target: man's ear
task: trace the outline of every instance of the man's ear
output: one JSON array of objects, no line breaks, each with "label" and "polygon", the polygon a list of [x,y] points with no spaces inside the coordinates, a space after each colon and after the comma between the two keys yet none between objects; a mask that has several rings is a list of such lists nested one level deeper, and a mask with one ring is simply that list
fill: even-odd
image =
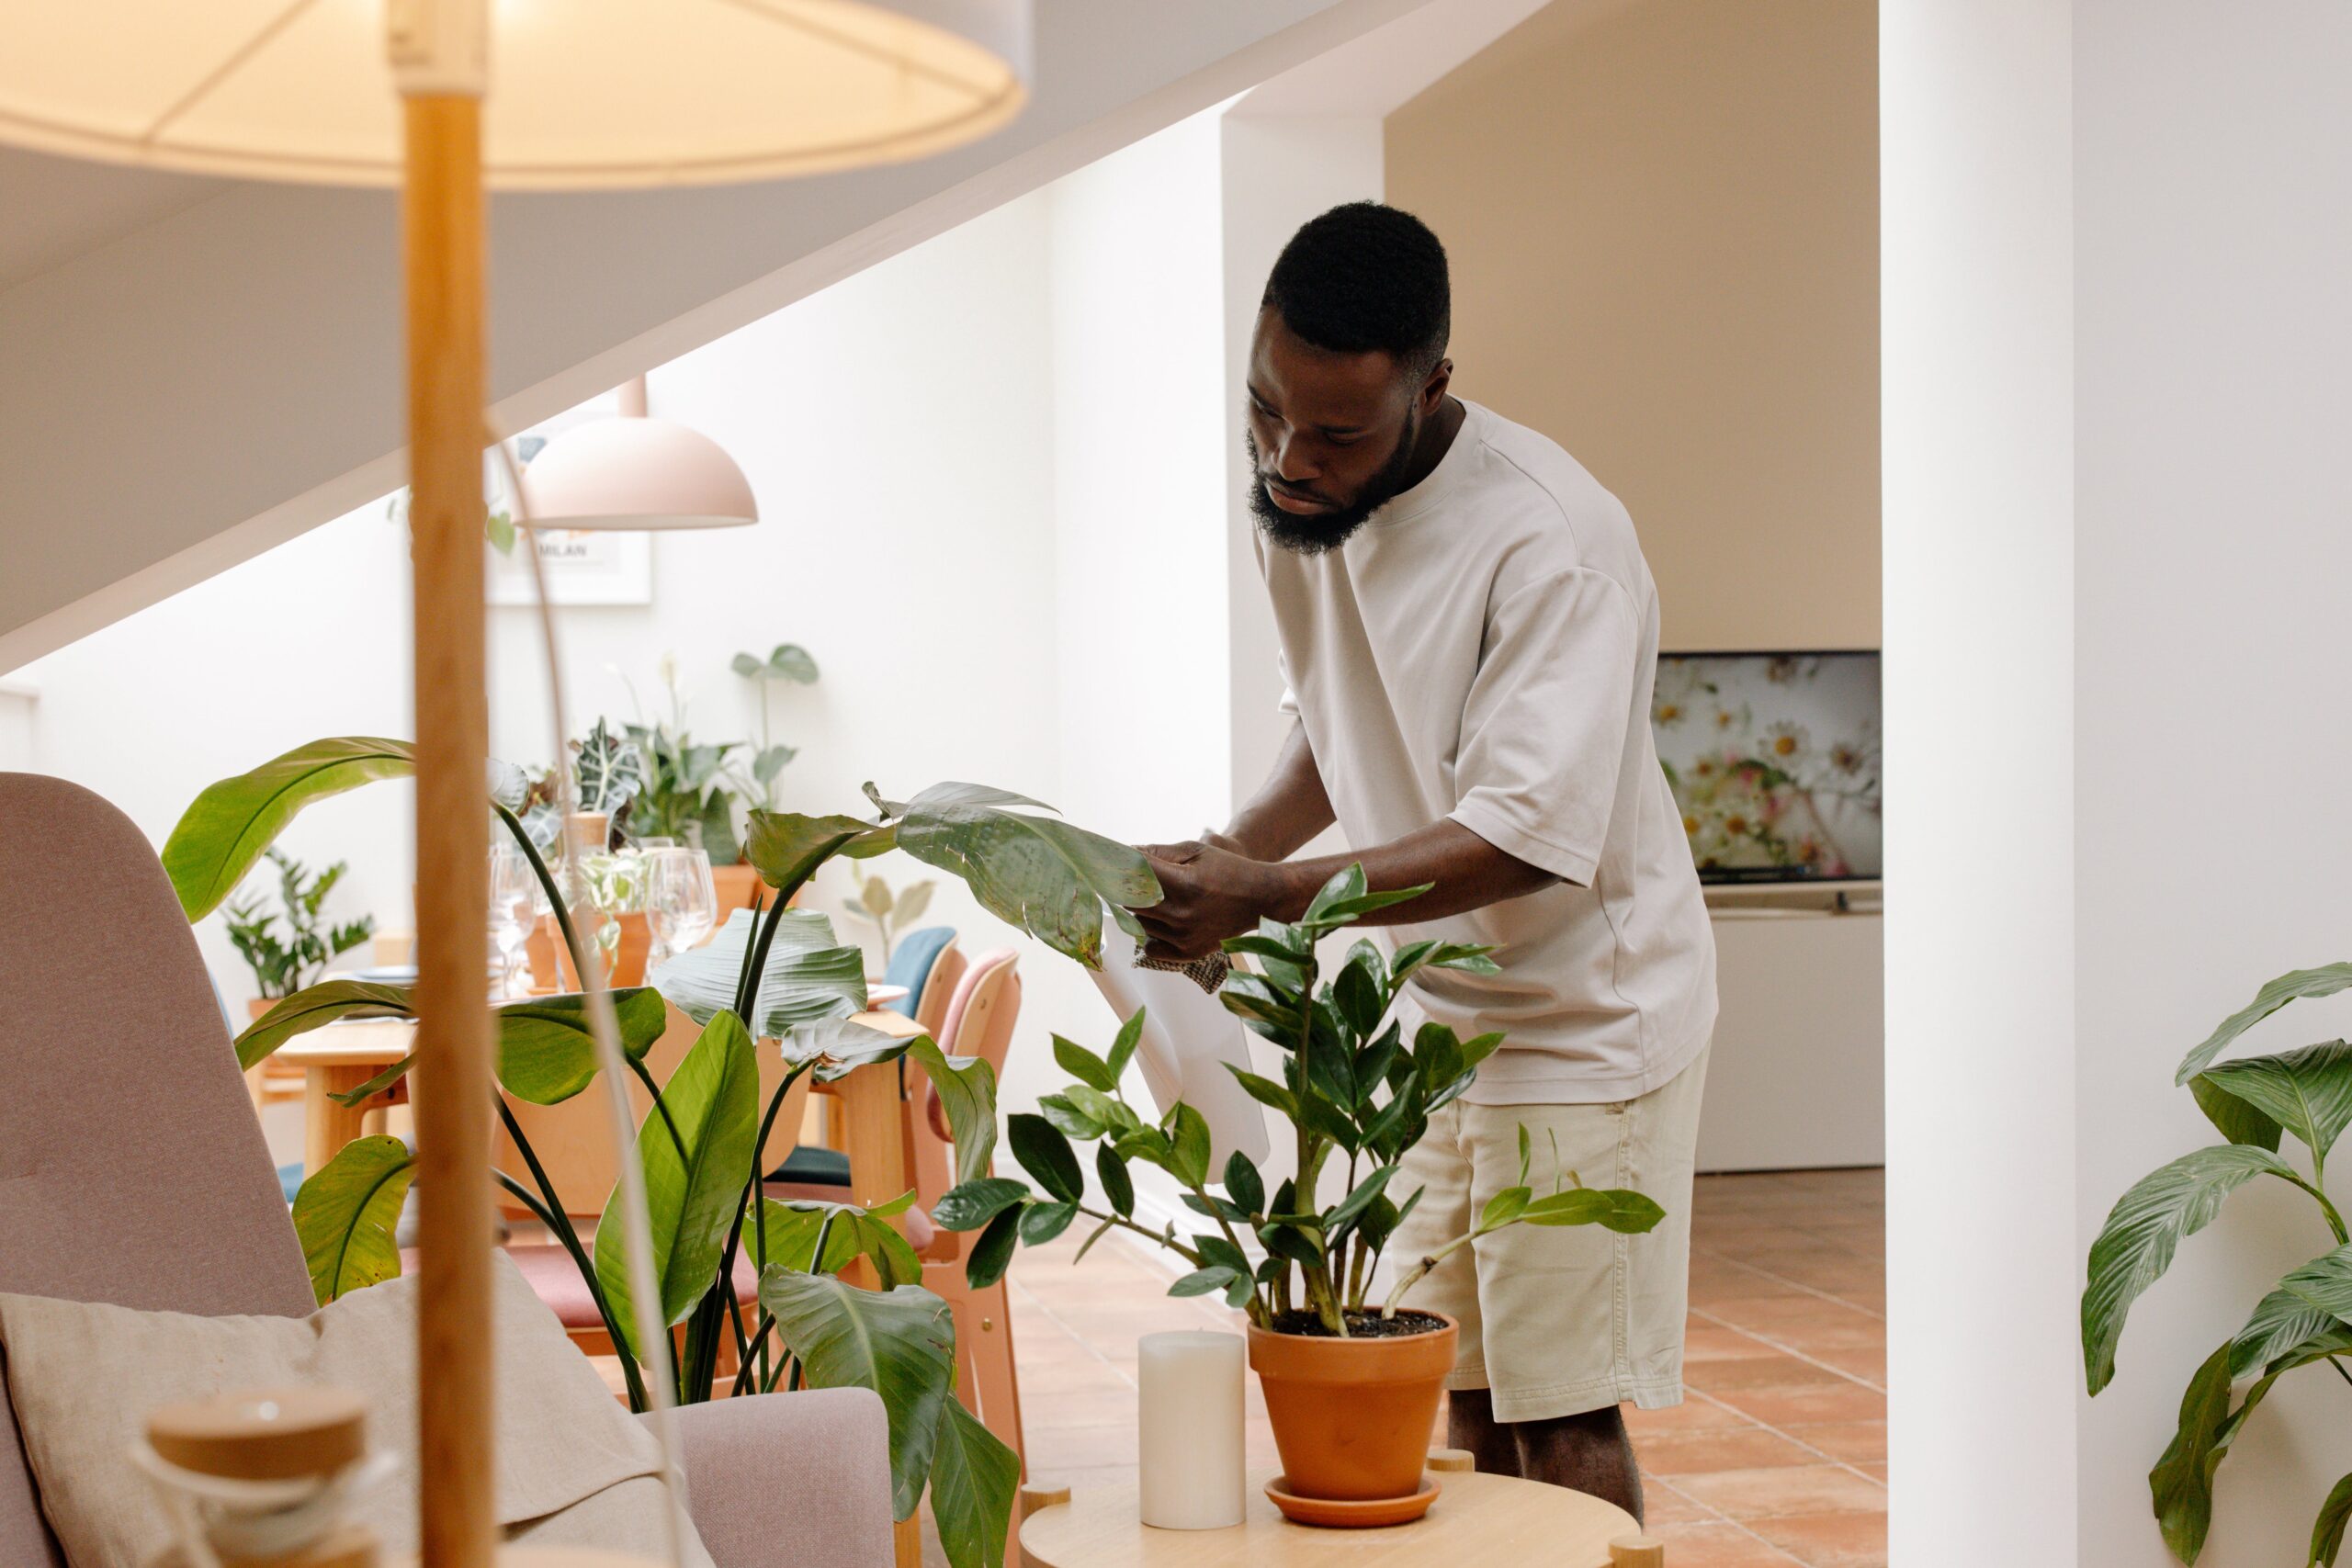
[{"label": "man's ear", "polygon": [[1442,407],[1448,394],[1453,366],[1450,358],[1443,358],[1433,369],[1418,395],[1420,415],[1424,420],[1433,418]]}]

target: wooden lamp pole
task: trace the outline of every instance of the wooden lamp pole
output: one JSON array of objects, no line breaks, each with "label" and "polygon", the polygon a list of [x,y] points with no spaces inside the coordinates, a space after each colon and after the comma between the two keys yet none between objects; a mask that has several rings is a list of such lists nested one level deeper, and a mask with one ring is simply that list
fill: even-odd
[{"label": "wooden lamp pole", "polygon": [[423,1568],[489,1568],[496,1550],[492,1394],[490,1013],[485,987],[488,829],[482,463],[485,400],[484,208],[480,136],[488,35],[481,0],[413,6],[414,31],[394,27],[391,43],[404,113],[403,238],[410,449],[416,784],[417,1075],[427,1090],[416,1097],[421,1254],[418,1355],[421,1541]]}]

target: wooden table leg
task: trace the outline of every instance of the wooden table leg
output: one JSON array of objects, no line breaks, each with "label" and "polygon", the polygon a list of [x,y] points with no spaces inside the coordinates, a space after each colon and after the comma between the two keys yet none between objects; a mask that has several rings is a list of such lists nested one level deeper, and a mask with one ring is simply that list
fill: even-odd
[{"label": "wooden table leg", "polygon": [[[905,1142],[898,1066],[892,1061],[857,1067],[834,1085],[844,1128],[844,1150],[850,1162],[850,1194],[853,1201],[865,1207],[879,1205],[903,1194],[911,1184]],[[842,1277],[865,1289],[876,1289],[879,1282],[867,1261],[861,1259]]]},{"label": "wooden table leg", "polygon": [[322,1170],[346,1145],[364,1134],[365,1108],[346,1108],[331,1097],[358,1088],[381,1070],[379,1066],[317,1064],[306,1064],[304,1077],[305,1126],[305,1177]]}]

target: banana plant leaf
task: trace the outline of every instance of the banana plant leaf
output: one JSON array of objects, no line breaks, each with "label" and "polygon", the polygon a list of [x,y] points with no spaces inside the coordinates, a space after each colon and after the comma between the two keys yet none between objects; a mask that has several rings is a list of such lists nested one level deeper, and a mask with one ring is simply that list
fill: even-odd
[{"label": "banana plant leaf", "polygon": [[2257,1176],[2269,1173],[2293,1181],[2295,1173],[2278,1156],[2256,1145],[2221,1145],[2191,1152],[2143,1178],[2118,1201],[2090,1251],[2087,1284],[2081,1302],[2081,1329],[2088,1392],[2095,1395],[2114,1377],[2116,1349],[2131,1304],[2167,1269],[2179,1241],[2208,1224],[2231,1191]]},{"label": "banana plant leaf", "polygon": [[[888,1222],[890,1215],[902,1212],[913,1200],[910,1192],[903,1199],[870,1211],[854,1205],[803,1201],[763,1200],[759,1222],[746,1224],[741,1234],[743,1247],[762,1272],[772,1264],[795,1272],[836,1274],[860,1257],[872,1261],[883,1290],[922,1282],[922,1262],[902,1235]],[[826,1240],[823,1259],[816,1258],[817,1238],[821,1232]]]},{"label": "banana plant leaf", "polygon": [[911,1060],[926,1076],[939,1096],[955,1145],[958,1182],[985,1175],[997,1141],[995,1071],[980,1057],[949,1057],[926,1035],[903,1037],[847,1019],[830,1019],[791,1027],[781,1035],[781,1047],[787,1063],[808,1066],[819,1081],[834,1082],[855,1068],[894,1060]]},{"label": "banana plant leaf", "polygon": [[835,853],[860,859],[889,849],[893,836],[888,829],[856,818],[840,815],[818,816],[755,810],[750,813],[742,852],[769,886],[787,897]]},{"label": "banana plant leaf", "polygon": [[1020,1458],[956,1400],[945,1401],[930,1475],[932,1508],[943,1548],[952,1568],[994,1568],[1005,1560],[1007,1534],[1019,1479]]},{"label": "banana plant leaf", "polygon": [[773,1315],[787,1349],[800,1359],[809,1387],[866,1387],[881,1397],[888,1416],[894,1517],[912,1516],[933,1467],[944,1404],[953,1403],[954,1326],[947,1303],[918,1285],[903,1285],[884,1292],[863,1291],[833,1278],[772,1268],[761,1278],[761,1303]]},{"label": "banana plant leaf", "polygon": [[305,1179],[292,1205],[292,1219],[319,1304],[325,1305],[345,1293],[398,1277],[401,1267],[393,1233],[414,1173],[415,1156],[400,1138],[380,1135],[359,1138],[345,1145],[327,1165]]},{"label": "banana plant leaf", "polygon": [[[868,1006],[862,950],[840,943],[830,920],[820,912],[787,909],[780,913],[757,995],[755,1036],[763,1039],[785,1037],[797,1026],[852,1016]],[[737,987],[757,932],[757,921],[749,910],[737,910],[709,942],[669,960],[649,977],[653,987],[700,1025],[734,1007]]]},{"label": "banana plant leaf", "polygon": [[1052,809],[1028,797],[980,785],[947,782],[933,786],[901,806],[883,801],[868,784],[868,794],[897,821],[896,846],[915,858],[961,877],[989,911],[1090,967],[1100,967],[1102,925],[1106,911],[1139,944],[1146,937],[1130,910],[1157,903],[1162,893],[1141,852],[1051,818],[1012,808]]},{"label": "banana plant leaf", "polygon": [[322,739],[294,749],[245,773],[214,783],[200,793],[174,829],[162,852],[162,863],[191,922],[217,908],[234,889],[291,819],[312,803],[378,780],[410,775],[415,765],[410,743],[379,737]]},{"label": "banana plant leaf", "polygon": [[[498,1077],[507,1090],[534,1104],[553,1105],[579,1092],[594,1080],[597,1063],[585,996],[575,993],[515,1000],[497,1008]],[[250,1068],[295,1036],[345,1019],[415,1016],[411,988],[337,979],[314,986],[277,1004],[236,1039],[240,1068]],[[666,1030],[667,1014],[659,993],[647,987],[611,991],[622,1047],[630,1057],[641,1060]],[[390,1087],[411,1065],[405,1061],[351,1093],[350,1100],[362,1100]]]},{"label": "banana plant leaf", "polygon": [[[675,1324],[710,1288],[741,1200],[760,1111],[757,1064],[752,1040],[731,1013],[722,1012],[712,1020],[665,1085],[661,1100],[670,1115],[649,1114],[639,1130],[636,1151],[643,1176],[664,1325]],[[632,1348],[639,1343],[623,1245],[623,1224],[616,1199],[608,1201],[596,1232],[594,1258],[597,1277],[616,1324]]]}]

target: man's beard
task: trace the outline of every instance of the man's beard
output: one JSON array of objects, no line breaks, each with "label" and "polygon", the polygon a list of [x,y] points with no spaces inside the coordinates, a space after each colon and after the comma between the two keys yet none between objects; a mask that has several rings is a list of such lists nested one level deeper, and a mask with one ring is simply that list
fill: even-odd
[{"label": "man's beard", "polygon": [[1410,415],[1390,459],[1364,486],[1354,502],[1344,508],[1298,515],[1283,510],[1272,497],[1261,476],[1263,469],[1253,434],[1245,430],[1245,444],[1252,474],[1247,499],[1261,533],[1275,546],[1299,555],[1318,555],[1341,547],[1375,512],[1403,492],[1414,458],[1421,422],[1417,413]]}]

